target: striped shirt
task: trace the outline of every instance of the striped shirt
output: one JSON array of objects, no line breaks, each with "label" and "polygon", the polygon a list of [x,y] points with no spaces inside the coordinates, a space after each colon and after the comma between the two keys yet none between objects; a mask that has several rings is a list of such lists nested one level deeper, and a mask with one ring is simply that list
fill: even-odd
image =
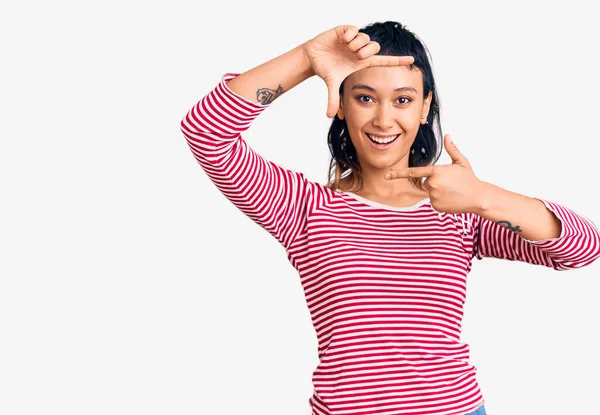
[{"label": "striped shirt", "polygon": [[468,275],[474,258],[492,257],[526,262],[564,271],[586,266],[600,256],[600,232],[589,219],[559,204],[540,199],[560,220],[562,227],[560,237],[535,241],[526,239],[504,227],[472,213],[449,214],[435,211],[427,198],[409,207],[394,207],[381,204],[307,180],[304,174],[287,169],[262,157],[251,149],[241,135],[267,106],[252,102],[233,92],[225,83],[239,74],[226,72],[216,87],[191,108],[181,122],[181,129],[197,162],[225,197],[251,219],[275,237],[286,250],[288,260],[298,272],[318,340],[319,363],[312,375],[313,393],[308,402],[313,415],[417,414],[454,415],[467,414],[485,403],[476,378],[476,367],[469,363],[470,349],[460,338]]}]

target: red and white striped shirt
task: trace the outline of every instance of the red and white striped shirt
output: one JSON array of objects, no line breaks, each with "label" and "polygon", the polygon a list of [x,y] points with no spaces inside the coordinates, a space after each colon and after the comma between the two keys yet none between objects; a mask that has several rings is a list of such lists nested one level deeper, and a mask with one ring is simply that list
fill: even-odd
[{"label": "red and white striped shirt", "polygon": [[466,298],[467,278],[474,258],[492,257],[525,262],[565,270],[586,266],[600,256],[600,232],[590,220],[559,204],[540,199],[561,221],[562,229],[559,238],[532,241],[473,213],[447,214],[435,211],[427,199],[405,208],[387,206],[307,180],[302,173],[292,171],[265,159],[251,149],[241,135],[268,105],[254,103],[234,93],[225,84],[238,73],[226,73],[219,84],[196,104],[181,121],[181,129],[195,158],[218,189],[241,211],[275,237],[286,250],[288,259],[298,272],[318,340],[319,363],[312,376],[314,392],[308,401],[314,415],[418,414],[455,415],[467,414],[485,403],[476,378],[476,367],[469,363],[470,346],[460,341],[463,307]]}]

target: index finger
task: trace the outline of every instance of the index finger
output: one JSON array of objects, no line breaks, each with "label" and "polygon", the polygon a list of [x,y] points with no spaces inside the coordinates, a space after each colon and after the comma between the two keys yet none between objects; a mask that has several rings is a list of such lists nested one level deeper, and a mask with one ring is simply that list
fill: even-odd
[{"label": "index finger", "polygon": [[369,66],[403,66],[410,65],[414,63],[414,56],[394,56],[378,55],[374,55],[369,58]]},{"label": "index finger", "polygon": [[428,177],[434,174],[434,166],[425,166],[423,167],[414,167],[402,170],[390,171],[385,176],[386,179],[411,178],[419,178]]}]

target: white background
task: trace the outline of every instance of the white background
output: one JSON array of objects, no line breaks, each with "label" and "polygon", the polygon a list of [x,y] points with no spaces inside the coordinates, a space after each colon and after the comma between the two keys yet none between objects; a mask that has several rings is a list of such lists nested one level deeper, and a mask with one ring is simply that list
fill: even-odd
[{"label": "white background", "polygon": [[[375,21],[396,20],[413,30],[430,49],[442,106],[442,126],[470,160],[478,177],[507,189],[561,203],[600,224],[598,197],[599,27],[593,2],[467,4],[454,2],[354,1],[273,3],[265,2],[205,2],[199,1],[24,2],[1,8],[0,23],[2,61],[0,83],[0,414],[267,414],[308,415],[312,373],[317,364],[317,342],[298,276],[278,242],[225,199],[196,163],[179,129],[180,119],[228,72],[244,72],[341,23],[362,26]],[[486,259],[475,261],[469,279],[462,341],[469,343],[489,415],[599,413],[600,367],[600,261],[584,269],[564,272],[517,262]],[[283,95],[255,121],[244,137],[259,154],[325,184],[327,172],[327,90],[321,79],[314,77]],[[438,164],[450,162],[446,153]]]}]

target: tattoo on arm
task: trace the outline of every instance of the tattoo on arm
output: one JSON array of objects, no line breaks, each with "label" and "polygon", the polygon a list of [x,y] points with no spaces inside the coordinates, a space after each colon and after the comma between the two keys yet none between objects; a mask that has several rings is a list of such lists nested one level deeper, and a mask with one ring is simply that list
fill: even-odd
[{"label": "tattoo on arm", "polygon": [[271,103],[279,96],[283,94],[283,89],[280,84],[276,90],[266,88],[262,88],[257,90],[257,101],[263,105],[266,105]]},{"label": "tattoo on arm", "polygon": [[517,225],[516,227],[512,227],[512,224],[508,221],[503,220],[496,223],[512,231],[517,232],[522,232],[522,229]]}]

